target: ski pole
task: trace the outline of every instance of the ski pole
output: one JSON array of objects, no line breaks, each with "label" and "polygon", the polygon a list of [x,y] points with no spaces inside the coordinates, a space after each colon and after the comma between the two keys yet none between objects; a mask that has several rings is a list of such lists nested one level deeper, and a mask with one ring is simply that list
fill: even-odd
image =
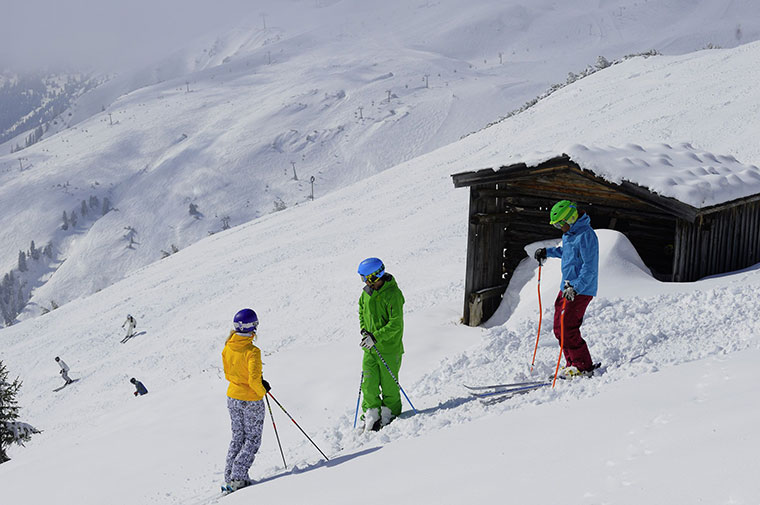
[{"label": "ski pole", "polygon": [[364,371],[362,369],[360,381],[359,390],[356,407],[354,423],[353,428],[356,428],[356,424],[358,416],[358,412],[361,398],[361,390],[363,382]]},{"label": "ski pole", "polygon": [[415,413],[418,414],[418,412],[409,399],[392,370],[391,369],[380,353],[377,349],[375,345],[373,345],[372,348],[376,352],[378,356],[385,366],[391,376],[403,394],[407,401],[410,405]]},{"label": "ski pole", "polygon": [[283,450],[281,445],[272,410],[268,399],[265,395],[265,398],[267,406],[273,426],[276,437],[281,454],[284,466],[287,470],[287,465],[285,461]]},{"label": "ski pole", "polygon": [[538,329],[534,351],[532,360],[531,365],[531,373],[533,370],[534,364],[538,346],[541,328],[542,322],[542,313],[541,290],[540,286],[541,276],[542,263],[543,262],[539,261],[538,278],[538,285],[537,289],[538,293],[539,315],[539,320]]},{"label": "ski pole", "polygon": [[564,319],[567,300],[568,299],[564,298],[562,307],[561,318],[561,326],[560,347],[560,351],[555,372],[554,378],[552,383],[552,387],[554,387],[556,382],[562,355],[563,355],[564,339]]},{"label": "ski pole", "polygon": [[286,410],[276,399],[269,391],[267,395],[272,398],[272,399],[283,411],[290,419],[296,426],[312,444],[322,455],[328,462],[329,459],[306,433]]}]

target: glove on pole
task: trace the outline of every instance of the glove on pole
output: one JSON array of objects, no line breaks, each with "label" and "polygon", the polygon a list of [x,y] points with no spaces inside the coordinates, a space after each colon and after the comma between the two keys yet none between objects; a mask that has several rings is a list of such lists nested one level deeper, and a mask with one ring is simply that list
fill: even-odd
[{"label": "glove on pole", "polygon": [[533,370],[534,364],[537,351],[537,347],[539,342],[542,320],[542,314],[541,291],[540,287],[542,263],[543,262],[539,261],[538,278],[538,285],[537,289],[538,293],[539,315],[539,320],[538,329],[535,346],[534,350],[533,357],[531,364],[531,373]]},{"label": "glove on pole", "polygon": [[272,399],[283,411],[290,419],[302,433],[322,455],[328,462],[329,459],[321,450],[298,424],[293,418],[285,409],[276,399],[269,391],[267,395],[272,398]]},{"label": "glove on pole", "polygon": [[285,461],[284,455],[280,441],[273,414],[268,398],[264,396],[273,426],[276,437],[281,454],[284,466],[287,470],[287,465]]},{"label": "glove on pole", "polygon": [[356,428],[357,419],[358,417],[358,413],[361,397],[361,389],[363,382],[364,371],[362,369],[360,380],[359,390],[356,407],[354,423],[353,428]]},{"label": "glove on pole", "polygon": [[391,376],[403,394],[407,401],[410,405],[415,413],[418,414],[418,412],[409,399],[396,377],[387,363],[377,349],[375,345],[373,345],[372,348],[377,354],[380,359],[383,363]]},{"label": "glove on pole", "polygon": [[563,355],[564,339],[564,321],[565,311],[567,303],[566,297],[563,301],[561,316],[561,324],[560,347],[560,351],[555,372],[555,375],[552,383],[552,387],[554,387],[556,382],[562,355]]}]

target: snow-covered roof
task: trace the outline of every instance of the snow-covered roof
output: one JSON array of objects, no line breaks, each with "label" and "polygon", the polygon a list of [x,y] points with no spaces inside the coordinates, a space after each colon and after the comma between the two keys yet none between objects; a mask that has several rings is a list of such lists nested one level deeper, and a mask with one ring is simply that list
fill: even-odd
[{"label": "snow-covered roof", "polygon": [[608,181],[619,184],[624,181],[634,183],[662,196],[671,197],[696,208],[704,208],[760,193],[760,168],[754,165],[745,165],[730,155],[717,155],[698,149],[686,142],[673,146],[663,143],[651,145],[628,144],[623,147],[574,145],[552,153],[543,152],[518,157],[513,161],[533,167],[554,157],[560,152],[569,156],[571,160],[581,167]]}]

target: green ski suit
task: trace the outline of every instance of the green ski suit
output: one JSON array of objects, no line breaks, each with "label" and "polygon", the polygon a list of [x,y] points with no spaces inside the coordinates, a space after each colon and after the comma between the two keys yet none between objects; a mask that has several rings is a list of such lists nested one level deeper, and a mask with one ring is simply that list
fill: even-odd
[{"label": "green ski suit", "polygon": [[[404,297],[395,280],[389,273],[383,277],[384,282],[378,291],[366,285],[359,299],[359,317],[361,329],[369,331],[376,340],[375,346],[393,372],[397,380],[401,364],[403,352],[403,311]],[[365,349],[362,365],[363,373],[362,392],[363,396],[362,409],[365,413],[369,409],[386,406],[394,416],[401,414],[402,406],[399,387],[374,349]]]}]

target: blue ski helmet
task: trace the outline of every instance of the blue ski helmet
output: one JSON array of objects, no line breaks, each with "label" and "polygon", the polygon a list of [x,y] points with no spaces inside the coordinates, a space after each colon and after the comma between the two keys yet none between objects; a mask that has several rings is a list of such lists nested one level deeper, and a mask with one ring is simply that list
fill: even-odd
[{"label": "blue ski helmet", "polygon": [[378,258],[372,257],[364,260],[358,265],[358,272],[363,282],[368,282],[373,283],[382,277],[385,273],[385,268],[383,262]]},{"label": "blue ski helmet", "polygon": [[256,314],[251,308],[246,308],[237,312],[233,320],[234,328],[237,333],[244,334],[250,334],[255,333],[259,322]]}]

